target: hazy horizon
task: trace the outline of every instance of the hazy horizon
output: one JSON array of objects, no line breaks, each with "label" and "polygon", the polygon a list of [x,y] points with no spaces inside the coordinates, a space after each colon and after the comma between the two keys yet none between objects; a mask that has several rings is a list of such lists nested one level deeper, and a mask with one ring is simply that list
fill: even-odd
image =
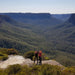
[{"label": "hazy horizon", "polygon": [[75,14],[73,13],[56,13],[44,12],[0,12],[1,13],[21,13],[25,14],[28,13],[35,14],[44,13],[55,14],[60,14],[58,15],[63,14]]},{"label": "hazy horizon", "polygon": [[75,0],[0,0],[0,13],[45,13],[58,14],[62,14],[75,13]]}]

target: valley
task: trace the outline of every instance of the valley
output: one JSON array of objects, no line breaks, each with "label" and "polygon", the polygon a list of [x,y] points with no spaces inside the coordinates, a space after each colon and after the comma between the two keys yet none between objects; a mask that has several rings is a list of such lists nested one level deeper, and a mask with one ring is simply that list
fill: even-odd
[{"label": "valley", "polygon": [[[61,19],[59,19],[55,18],[55,17],[48,13],[40,13],[42,14],[38,13],[37,14],[31,13],[0,13],[0,47],[3,48],[14,48],[16,49],[23,54],[25,52],[33,50],[33,51],[37,50],[41,50],[47,54],[48,54],[48,55],[51,59],[55,59],[59,61],[59,62],[63,64],[67,62],[67,61],[71,61],[69,62],[74,65],[75,63],[75,34],[74,36],[75,32],[75,14],[71,14],[71,16],[67,17],[66,18],[64,22],[61,17]],[[60,58],[62,60],[59,60],[59,56]],[[64,62],[61,61],[64,60]]]}]

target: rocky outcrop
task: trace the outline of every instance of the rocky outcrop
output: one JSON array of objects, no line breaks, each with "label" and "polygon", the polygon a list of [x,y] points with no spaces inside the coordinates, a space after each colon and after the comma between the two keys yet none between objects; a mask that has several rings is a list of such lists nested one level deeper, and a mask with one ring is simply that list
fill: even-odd
[{"label": "rocky outcrop", "polygon": [[[9,56],[9,58],[7,60],[3,61],[0,62],[0,68],[6,69],[4,68],[6,68],[10,65],[18,64],[22,65],[26,65],[31,66],[35,63],[33,61],[29,59],[25,59],[23,56],[17,55],[13,55]],[[56,61],[52,60],[46,60],[41,62],[43,63],[41,64],[49,64],[54,65],[63,66],[61,64]]]},{"label": "rocky outcrop", "polygon": [[9,57],[6,61],[2,61],[0,64],[0,68],[6,68],[10,65],[18,64],[22,65],[22,64],[26,65],[24,64],[29,65],[33,63],[34,62],[29,59],[26,59],[22,56],[17,55],[15,56],[12,55],[10,56]]}]

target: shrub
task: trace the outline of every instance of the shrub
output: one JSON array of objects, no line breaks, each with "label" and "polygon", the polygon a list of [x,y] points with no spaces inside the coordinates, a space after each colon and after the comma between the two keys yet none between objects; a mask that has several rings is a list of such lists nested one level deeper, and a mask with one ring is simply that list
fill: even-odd
[{"label": "shrub", "polygon": [[0,52],[0,60],[4,60],[8,59],[8,55],[6,54],[4,54]]},{"label": "shrub", "polygon": [[39,65],[34,65],[31,67],[26,66],[28,65],[21,66],[17,64],[16,65],[12,65],[8,67],[8,68],[4,70],[5,69],[0,69],[0,75],[75,75],[75,67],[70,67],[64,68],[62,71],[61,68],[59,66],[55,66],[47,64]]},{"label": "shrub", "polygon": [[8,67],[6,71],[7,71],[8,75],[10,75],[17,74],[21,69],[22,68],[21,65],[17,64],[13,65],[11,65]]},{"label": "shrub", "polygon": [[28,51],[30,52],[26,52],[24,55],[25,58],[30,58],[32,60],[34,55],[34,51]]},{"label": "shrub", "polygon": [[31,69],[31,74],[34,75],[40,75],[41,73],[41,66],[39,65],[34,65]]},{"label": "shrub", "polygon": [[8,59],[8,55],[4,54],[3,58],[2,59],[3,61],[7,59]]},{"label": "shrub", "polygon": [[0,56],[3,56],[3,53],[0,52]]},{"label": "shrub", "polygon": [[6,54],[7,54],[8,49],[6,48],[1,48],[0,51],[1,53]]},{"label": "shrub", "polygon": [[13,54],[18,54],[18,51],[17,50],[12,48],[10,49],[5,48],[1,48],[0,51],[1,53],[10,55]]},{"label": "shrub", "polygon": [[31,75],[31,68],[26,65],[24,65],[21,70],[21,71],[18,72],[17,75]]},{"label": "shrub", "polygon": [[49,57],[44,57],[44,60],[49,60]]},{"label": "shrub", "polygon": [[47,64],[45,64],[41,66],[42,75],[60,75],[61,74],[61,70],[60,67]]},{"label": "shrub", "polygon": [[68,67],[63,70],[63,75],[75,75],[75,67],[69,67],[68,69]]},{"label": "shrub", "polygon": [[8,49],[7,52],[8,55],[14,54],[18,54],[18,51],[16,49],[10,48],[12,49]]}]

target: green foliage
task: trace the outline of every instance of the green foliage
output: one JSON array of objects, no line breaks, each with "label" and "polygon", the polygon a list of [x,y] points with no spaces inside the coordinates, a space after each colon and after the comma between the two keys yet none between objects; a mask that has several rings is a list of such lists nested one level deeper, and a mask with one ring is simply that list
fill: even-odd
[{"label": "green foliage", "polygon": [[7,54],[9,55],[14,54],[18,54],[18,51],[15,49],[8,49]]},{"label": "green foliage", "polygon": [[8,75],[6,71],[2,69],[0,69],[0,75]]},{"label": "green foliage", "polygon": [[0,60],[4,60],[8,59],[8,55],[6,54],[4,54],[0,52]]},{"label": "green foliage", "polygon": [[32,66],[31,71],[31,75],[33,74],[34,75],[40,75],[41,73],[41,67],[37,65],[33,65],[35,66]]},{"label": "green foliage", "polygon": [[21,66],[18,64],[14,65],[12,65],[8,67],[6,71],[7,71],[8,75],[12,75],[11,74],[13,75],[16,74],[21,70]]},{"label": "green foliage", "polygon": [[0,51],[1,53],[9,55],[14,54],[19,54],[17,50],[12,48],[9,49],[5,48],[1,48]]},{"label": "green foliage", "polygon": [[0,52],[4,54],[7,54],[7,50],[9,49],[6,48],[0,48]]},{"label": "green foliage", "polygon": [[47,57],[44,57],[44,60],[49,60],[51,58]]},{"label": "green foliage", "polygon": [[42,75],[60,75],[61,73],[61,68],[57,66],[54,66],[46,64],[41,66]]},{"label": "green foliage", "polygon": [[49,60],[50,58],[46,55],[48,54],[42,53],[42,60]]},{"label": "green foliage", "polygon": [[50,55],[50,59],[54,59],[61,63],[63,65],[67,67],[70,66],[74,66],[75,64],[75,55],[73,54],[60,51],[57,50],[57,52],[56,50],[54,55],[48,54]]},{"label": "green foliage", "polygon": [[3,70],[4,69],[0,69],[0,74],[3,75],[75,75],[75,67],[69,67],[63,68],[63,69],[62,71],[62,67],[50,65],[48,64],[38,65],[34,65],[31,67],[26,66],[28,65],[21,66],[17,64],[16,65],[12,65],[7,68]]},{"label": "green foliage", "polygon": [[21,70],[17,75],[31,75],[31,68],[30,68],[26,65],[24,65]]},{"label": "green foliage", "polygon": [[24,55],[25,58],[31,58],[29,59],[33,60],[34,52],[35,51],[28,51],[30,52],[26,52]]},{"label": "green foliage", "polygon": [[68,67],[62,71],[63,75],[75,75],[75,67],[69,67],[68,69]]},{"label": "green foliage", "polygon": [[12,49],[2,48],[0,48],[0,60],[4,60],[8,59],[8,55],[15,54],[19,54],[17,50],[15,49],[10,48]]}]

